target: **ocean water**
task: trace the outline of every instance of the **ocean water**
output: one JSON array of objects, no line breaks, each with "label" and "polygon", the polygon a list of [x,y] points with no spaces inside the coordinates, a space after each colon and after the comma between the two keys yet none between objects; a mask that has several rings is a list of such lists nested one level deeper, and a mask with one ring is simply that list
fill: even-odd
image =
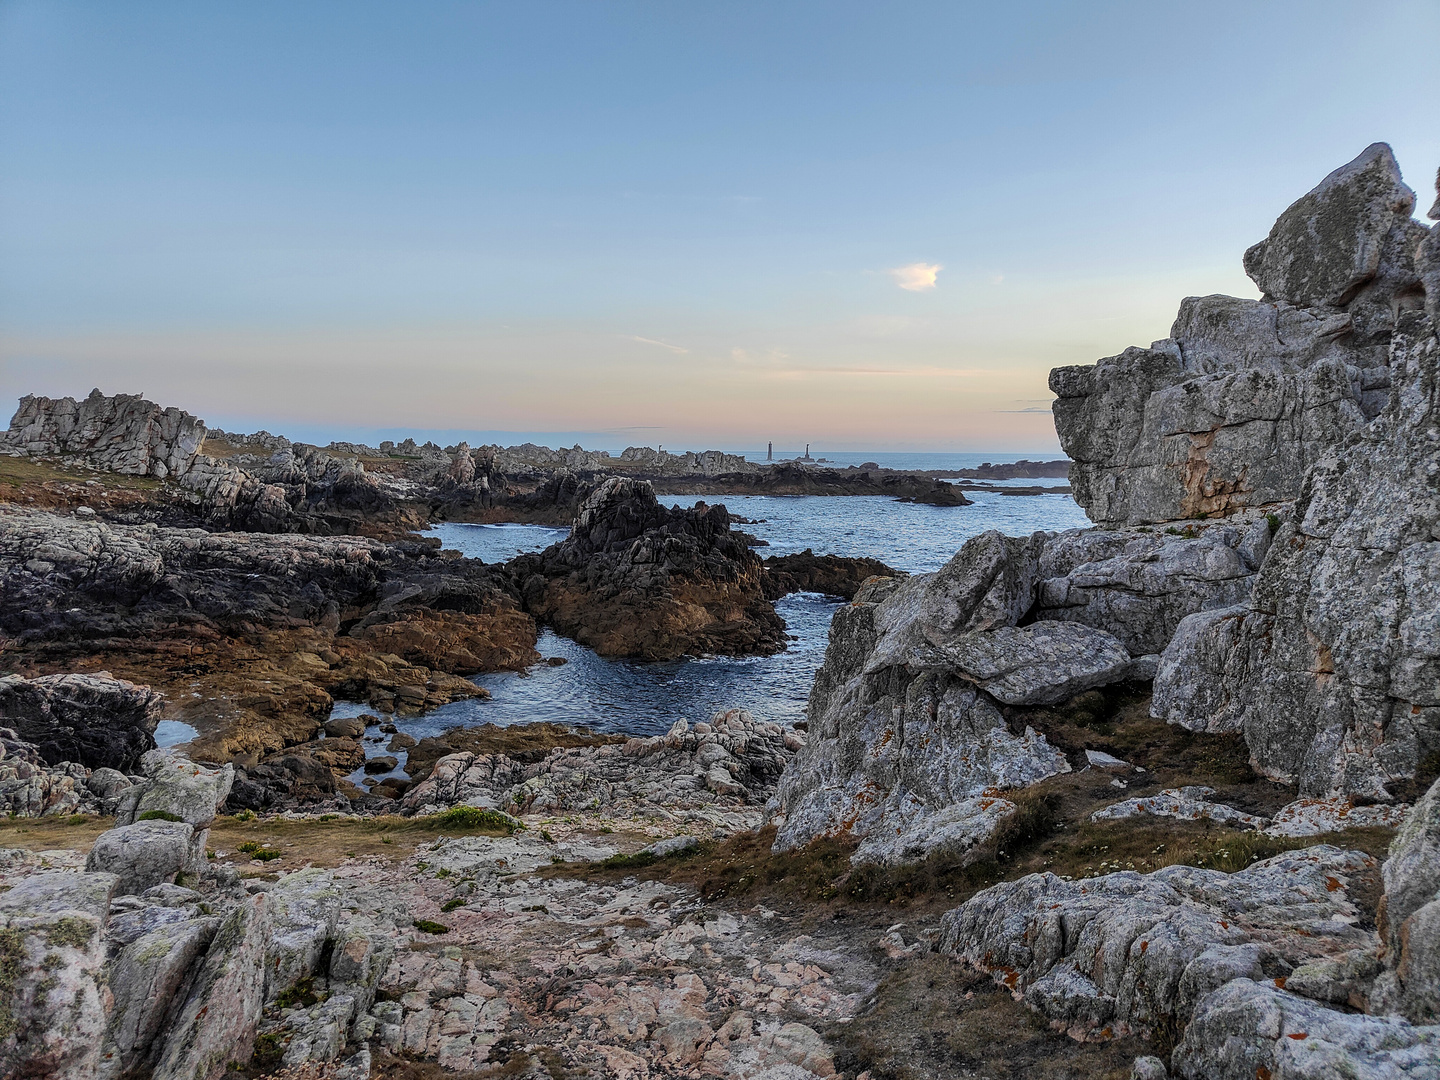
[{"label": "ocean water", "polygon": [[[663,734],[676,720],[703,721],[719,710],[738,707],[788,726],[802,719],[813,676],[823,659],[830,620],[839,602],[817,594],[792,594],[775,604],[791,636],[787,651],[770,657],[705,657],[655,663],[603,659],[586,648],[546,630],[537,644],[541,656],[565,658],[564,666],[539,665],[523,673],[478,674],[472,680],[490,691],[491,699],[454,702],[422,716],[395,720],[398,729],[419,739],[453,728],[492,722],[502,726],[545,721],[584,725],[601,731],[640,735]],[[809,548],[820,554],[876,557],[894,568],[914,573],[938,570],[968,538],[991,528],[1012,535],[1085,527],[1089,521],[1068,495],[1011,496],[976,491],[971,507],[939,507],[901,503],[887,497],[765,496],[712,496],[705,501],[724,503],[731,512],[757,522],[740,527],[769,543],[758,554],[788,554]],[[448,548],[491,563],[544,547],[564,537],[567,531],[533,526],[444,523],[429,531]],[[362,703],[337,702],[333,716],[353,716],[367,710]],[[370,757],[383,752],[387,740],[366,745]],[[687,506],[691,500],[664,499]]]}]

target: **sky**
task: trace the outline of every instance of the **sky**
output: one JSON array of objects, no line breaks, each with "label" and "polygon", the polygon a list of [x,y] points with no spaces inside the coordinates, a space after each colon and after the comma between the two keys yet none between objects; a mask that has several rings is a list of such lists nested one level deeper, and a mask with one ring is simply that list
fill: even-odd
[{"label": "sky", "polygon": [[1390,142],[1425,211],[1440,157],[1439,3],[1192,3],[726,2],[328,3],[0,3],[0,412],[22,394],[142,393],[230,430],[266,429],[320,442],[384,432],[477,431],[607,448],[811,446],[823,450],[1057,451],[1046,373],[1165,337],[1182,296],[1220,292],[1257,297],[1239,262],[1287,205],[1375,140]]}]

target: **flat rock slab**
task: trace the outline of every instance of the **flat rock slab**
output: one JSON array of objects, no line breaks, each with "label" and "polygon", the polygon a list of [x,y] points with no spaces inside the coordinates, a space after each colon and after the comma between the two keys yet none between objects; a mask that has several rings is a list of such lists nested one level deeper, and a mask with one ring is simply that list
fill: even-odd
[{"label": "flat rock slab", "polygon": [[1091,688],[1126,680],[1132,668],[1132,656],[1112,634],[1082,624],[1043,620],[1024,627],[1004,627],[969,633],[942,647],[942,652],[961,672],[970,677],[994,697],[1009,705],[1055,704]]},{"label": "flat rock slab", "polygon": [[1210,801],[1208,797],[1215,793],[1213,788],[1198,786],[1162,790],[1155,795],[1126,800],[1095,811],[1091,816],[1092,821],[1120,820],[1143,815],[1180,818],[1186,820],[1209,820],[1237,827],[1261,830],[1269,824],[1269,819],[1240,811],[1227,805]]},{"label": "flat rock slab", "polygon": [[1384,804],[1356,806],[1348,799],[1339,796],[1323,799],[1302,799],[1294,801],[1277,811],[1271,823],[1265,830],[1269,835],[1301,837],[1338,832],[1353,828],[1398,828],[1405,820],[1410,808],[1408,804]]}]

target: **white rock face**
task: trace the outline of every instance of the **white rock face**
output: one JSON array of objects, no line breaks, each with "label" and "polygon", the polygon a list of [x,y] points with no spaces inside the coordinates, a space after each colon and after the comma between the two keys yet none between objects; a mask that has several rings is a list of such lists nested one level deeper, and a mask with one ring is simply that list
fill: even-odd
[{"label": "white rock face", "polygon": [[161,883],[173,883],[179,873],[197,873],[205,853],[202,846],[197,859],[194,847],[196,831],[189,823],[163,820],[146,820],[108,830],[97,839],[86,862],[86,870],[114,874],[119,880],[116,891],[120,895],[141,893]]},{"label": "white rock face", "polygon": [[1154,795],[1126,800],[1095,811],[1091,816],[1092,821],[1117,820],[1144,815],[1178,818],[1184,820],[1209,820],[1239,828],[1261,830],[1269,824],[1269,819],[1245,813],[1227,805],[1210,801],[1209,797],[1215,793],[1213,788],[1198,786],[1188,786],[1175,789],[1165,789]]},{"label": "white rock face", "polygon": [[1391,353],[1395,390],[1385,412],[1346,446],[1332,448],[1311,470],[1291,521],[1282,525],[1247,604],[1187,617],[1163,653],[1155,684],[1154,715],[1199,731],[1243,731],[1257,769],[1277,780],[1298,784],[1302,797],[1389,802],[1393,783],[1414,776],[1420,762],[1440,749],[1440,623],[1440,546],[1435,540],[1440,504],[1434,473],[1440,448],[1440,343],[1428,318],[1413,313],[1402,316]]},{"label": "white rock face", "polygon": [[233,783],[234,769],[231,765],[214,768],[196,764],[180,753],[155,749],[144,756],[142,766],[147,780],[126,792],[117,813],[117,824],[124,826],[143,820],[147,814],[177,819],[199,829],[206,827],[213,821],[226,799]]},{"label": "white rock face", "polygon": [[102,971],[106,950],[101,933],[117,878],[105,873],[48,872],[29,875],[0,896],[0,931],[5,932],[5,962],[10,979],[0,1012],[0,1075],[73,1077],[83,1079],[94,1076],[99,1065],[108,996]]},{"label": "white rock face", "polygon": [[204,421],[176,408],[163,408],[137,395],[104,396],[97,387],[84,401],[24,396],[2,442],[15,454],[77,456],[95,468],[126,474],[160,477],[180,477],[187,472],[206,436]]},{"label": "white rock face", "polygon": [[1056,368],[1051,374],[1057,432],[1072,464],[1071,479],[1076,499],[1098,523],[1110,525],[1154,523],[1270,505],[1297,498],[1309,468],[1370,422],[1385,406],[1393,380],[1388,348],[1400,314],[1421,307],[1421,273],[1415,254],[1427,231],[1410,217],[1415,202],[1387,145],[1374,144],[1282,214],[1267,239],[1246,252],[1245,268],[1266,295],[1258,302],[1216,295],[1184,300],[1169,338],[1101,361],[1093,366]]}]

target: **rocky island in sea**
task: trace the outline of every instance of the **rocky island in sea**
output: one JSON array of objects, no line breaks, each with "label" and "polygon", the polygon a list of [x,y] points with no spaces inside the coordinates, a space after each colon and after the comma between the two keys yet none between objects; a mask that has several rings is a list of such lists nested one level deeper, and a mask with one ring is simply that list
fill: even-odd
[{"label": "rocky island in sea", "polygon": [[[1168,339],[1050,375],[1073,491],[1094,527],[1019,536],[982,531],[935,572],[905,574],[876,559],[795,553],[764,559],[723,505],[665,506],[662,494],[889,495],[971,513],[963,488],[930,474],[757,465],[729,456],[395,445],[308,447],[266,434],[233,436],[136,396],[22,400],[0,456],[0,929],[0,1072],[19,1077],[110,1078],[809,1077],[1088,1076],[1240,1079],[1440,1077],[1440,229],[1421,224],[1389,147],[1376,143],[1292,205],[1243,259],[1263,298],[1186,298]],[[542,630],[619,659],[771,655],[789,643],[776,600],[798,590],[842,596],[800,725],[735,708],[646,737],[556,724],[462,726],[416,742],[396,722],[483,694],[476,673],[535,670]],[[567,538],[500,565],[464,558],[417,531],[438,521],[565,522]],[[348,779],[380,755],[405,753],[406,770],[366,789]],[[182,749],[156,745],[162,723],[195,730]]]}]

